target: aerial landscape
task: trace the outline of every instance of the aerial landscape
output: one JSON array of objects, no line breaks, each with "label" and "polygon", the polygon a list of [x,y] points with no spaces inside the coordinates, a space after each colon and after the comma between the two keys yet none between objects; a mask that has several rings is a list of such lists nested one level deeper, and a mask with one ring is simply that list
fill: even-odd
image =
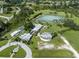
[{"label": "aerial landscape", "polygon": [[0,58],[79,58],[79,0],[0,0]]}]

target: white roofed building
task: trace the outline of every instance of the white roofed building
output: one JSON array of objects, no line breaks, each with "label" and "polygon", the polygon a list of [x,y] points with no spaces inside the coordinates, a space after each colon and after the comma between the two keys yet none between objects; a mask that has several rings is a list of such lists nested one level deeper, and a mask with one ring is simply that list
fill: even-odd
[{"label": "white roofed building", "polygon": [[39,24],[35,24],[35,26],[31,31],[31,32],[35,32],[39,31],[42,27],[44,25]]},{"label": "white roofed building", "polygon": [[10,34],[12,37],[16,36],[21,32],[23,31],[24,27],[22,26],[20,27],[15,31]]}]

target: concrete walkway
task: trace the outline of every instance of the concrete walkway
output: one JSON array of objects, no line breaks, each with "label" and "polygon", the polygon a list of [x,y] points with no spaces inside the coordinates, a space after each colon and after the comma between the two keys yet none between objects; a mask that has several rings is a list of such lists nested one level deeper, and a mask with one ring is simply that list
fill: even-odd
[{"label": "concrete walkway", "polygon": [[12,53],[10,57],[11,58],[16,54],[14,53]]},{"label": "concrete walkway", "polygon": [[64,41],[67,46],[67,47],[64,48],[72,52],[76,58],[79,58],[79,54],[78,53],[71,45],[67,40],[65,37],[60,34],[57,35]]},{"label": "concrete walkway", "polygon": [[12,42],[10,43],[5,45],[1,47],[0,48],[0,52],[9,47],[14,45],[18,45],[22,48],[23,48],[26,53],[25,58],[32,58],[32,52],[30,48],[25,44],[21,42]]}]

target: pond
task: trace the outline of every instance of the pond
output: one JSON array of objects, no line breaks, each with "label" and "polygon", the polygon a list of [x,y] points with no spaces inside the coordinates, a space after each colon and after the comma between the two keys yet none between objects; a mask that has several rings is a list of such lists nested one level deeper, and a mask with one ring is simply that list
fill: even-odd
[{"label": "pond", "polygon": [[49,22],[47,23],[51,22],[49,23],[54,22],[58,22],[56,21],[60,22],[65,19],[63,18],[65,17],[59,16],[47,15],[42,15],[44,16],[39,16],[36,21],[39,22]]}]

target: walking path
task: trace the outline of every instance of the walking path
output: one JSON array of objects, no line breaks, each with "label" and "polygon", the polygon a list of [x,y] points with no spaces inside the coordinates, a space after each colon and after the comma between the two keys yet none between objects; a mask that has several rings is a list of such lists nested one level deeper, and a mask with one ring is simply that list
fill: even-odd
[{"label": "walking path", "polygon": [[67,40],[65,37],[60,34],[57,35],[64,41],[67,46],[67,48],[65,45],[65,49],[69,50],[73,53],[76,58],[79,58],[79,54],[78,53],[71,45]]},{"label": "walking path", "polygon": [[12,53],[10,57],[11,58],[16,54],[14,53]]},{"label": "walking path", "polygon": [[25,44],[21,42],[12,42],[10,43],[5,45],[1,47],[0,48],[0,52],[9,47],[14,45],[18,45],[22,48],[23,48],[26,53],[25,58],[32,58],[32,52],[30,48]]}]

